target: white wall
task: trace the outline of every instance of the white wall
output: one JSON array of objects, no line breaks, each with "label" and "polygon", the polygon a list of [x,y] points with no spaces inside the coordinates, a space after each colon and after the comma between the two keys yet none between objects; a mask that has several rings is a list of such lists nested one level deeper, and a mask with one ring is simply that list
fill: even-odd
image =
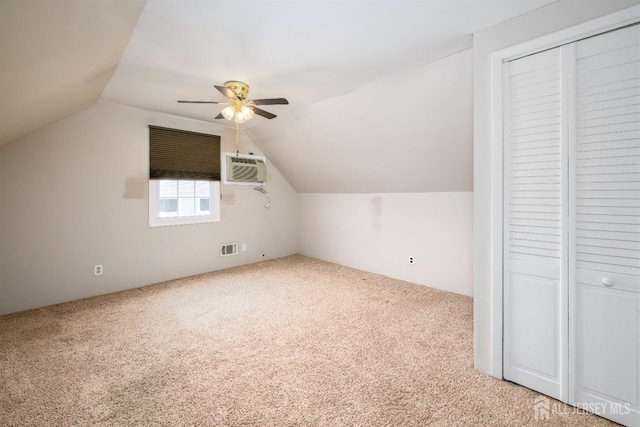
[{"label": "white wall", "polygon": [[501,335],[494,332],[500,329],[502,306],[495,302],[500,299],[502,271],[495,267],[493,249],[501,237],[501,224],[493,221],[494,211],[501,209],[497,192],[502,184],[493,181],[494,162],[492,118],[492,56],[495,52],[533,40],[640,3],[638,0],[586,0],[574,1],[562,0],[474,34],[474,258],[474,348],[475,366],[480,370],[498,377],[502,376]]},{"label": "white wall", "polygon": [[[166,280],[297,253],[297,194],[273,166],[268,168],[273,180],[266,185],[271,197],[271,209],[265,210],[265,196],[246,186],[222,186],[221,223],[148,228],[148,124],[152,124],[221,135],[224,151],[235,151],[235,131],[211,124],[105,103],[98,103],[66,118],[36,133],[0,149],[0,315],[12,312],[141,286]],[[248,244],[248,251],[233,257],[219,258],[219,244],[232,241]],[[259,152],[247,138],[241,137],[241,152]],[[104,264],[104,276],[93,277],[93,264]]]},{"label": "white wall", "polygon": [[[473,192],[448,192],[442,193],[331,194],[299,194],[299,252],[305,255],[376,273],[467,295],[472,295],[472,246]],[[415,265],[409,265],[408,256],[415,256]]]}]

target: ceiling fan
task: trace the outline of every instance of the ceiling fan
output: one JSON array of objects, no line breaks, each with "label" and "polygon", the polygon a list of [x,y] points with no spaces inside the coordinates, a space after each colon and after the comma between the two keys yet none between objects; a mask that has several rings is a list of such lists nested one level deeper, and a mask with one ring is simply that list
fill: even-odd
[{"label": "ceiling fan", "polygon": [[249,86],[245,83],[237,81],[228,81],[222,86],[214,85],[215,88],[228,98],[228,102],[206,101],[197,101],[177,100],[178,103],[212,104],[227,105],[214,119],[222,119],[233,120],[237,123],[242,123],[252,118],[255,113],[270,120],[278,116],[257,107],[259,105],[266,105],[289,104],[286,98],[257,99],[253,100],[247,100],[247,96],[249,91]]}]

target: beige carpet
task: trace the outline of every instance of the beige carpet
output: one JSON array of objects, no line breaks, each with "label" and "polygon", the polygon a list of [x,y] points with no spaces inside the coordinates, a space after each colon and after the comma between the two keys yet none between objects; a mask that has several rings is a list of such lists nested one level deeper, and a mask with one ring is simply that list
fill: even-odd
[{"label": "beige carpet", "polygon": [[[133,290],[0,317],[0,426],[35,425],[147,425],[318,426],[535,425],[533,403],[538,393],[482,374],[473,369],[472,299],[300,256],[294,256]],[[590,414],[554,414],[540,425],[610,425],[607,421]]]}]

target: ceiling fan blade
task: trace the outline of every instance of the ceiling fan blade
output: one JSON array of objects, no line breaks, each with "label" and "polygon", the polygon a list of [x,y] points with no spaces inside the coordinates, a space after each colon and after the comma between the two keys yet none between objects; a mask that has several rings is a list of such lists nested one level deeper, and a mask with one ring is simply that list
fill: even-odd
[{"label": "ceiling fan blade", "polygon": [[237,99],[236,95],[228,88],[224,86],[213,85],[218,90],[226,97],[230,99]]},{"label": "ceiling fan blade", "polygon": [[205,104],[227,104],[226,102],[208,101],[195,101],[181,100],[176,101],[179,103],[186,103]]},{"label": "ceiling fan blade", "polygon": [[276,116],[276,115],[261,109],[256,107],[253,107],[253,111],[257,114],[268,119],[272,119],[278,116]]},{"label": "ceiling fan blade", "polygon": [[272,99],[259,99],[249,101],[252,102],[256,105],[270,105],[285,104],[289,104],[288,100],[284,98],[274,98]]},{"label": "ceiling fan blade", "polygon": [[220,113],[214,118],[217,119],[222,119],[225,117]]}]

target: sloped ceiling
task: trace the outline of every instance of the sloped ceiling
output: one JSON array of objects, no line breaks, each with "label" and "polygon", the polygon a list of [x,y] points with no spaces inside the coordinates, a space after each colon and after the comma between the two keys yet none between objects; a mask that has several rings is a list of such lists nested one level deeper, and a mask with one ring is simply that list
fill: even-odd
[{"label": "sloped ceiling", "polygon": [[[338,192],[347,193],[471,191],[473,181],[472,130],[472,51],[469,49],[436,62],[398,73],[344,95],[310,105],[261,125],[250,128],[247,132],[284,175],[294,182],[298,192]],[[403,97],[398,91],[407,91]]]},{"label": "sloped ceiling", "polygon": [[[101,96],[101,100],[211,122],[221,106],[177,104],[177,99],[224,100],[212,85],[238,79],[251,85],[250,98],[287,97],[291,105],[264,107],[280,117],[270,121],[258,116],[240,126],[299,192],[387,192],[470,191],[472,187],[472,114],[471,56],[472,33],[557,0],[370,0],[354,1],[274,0],[254,1],[148,0],[117,68]],[[104,28],[100,37],[89,38],[82,31],[72,32],[54,43],[36,40],[26,46],[37,53],[18,52],[15,57],[27,56],[1,75],[3,89],[11,87],[10,76],[28,75],[22,90],[29,93],[24,106],[6,108],[16,122],[23,120],[24,112],[42,103],[57,105],[56,114],[43,112],[23,126],[8,126],[7,139],[47,124],[54,118],[92,102],[111,74],[113,62],[106,59],[120,57],[115,42],[104,40],[114,36]],[[123,10],[122,21],[112,25],[126,28],[135,14],[129,0],[60,0],[43,12],[30,10],[48,1],[8,0],[13,7],[3,7],[24,21],[33,14],[42,22],[48,14],[81,29],[103,25]],[[65,66],[52,76],[37,68],[52,68],[35,58],[55,47]],[[29,31],[12,24],[11,29],[3,29],[3,51],[11,48],[10,38],[29,36]],[[63,52],[78,45],[91,46],[101,57],[88,60]],[[95,13],[102,7],[107,17],[89,19],[79,11],[90,9]],[[46,28],[38,31],[38,40],[45,39],[52,24],[37,22]],[[78,71],[62,84],[59,80],[71,71]],[[215,120],[219,125],[234,126],[229,121]],[[83,87],[74,93],[66,90],[75,85]],[[10,97],[24,103],[15,91]],[[52,61],[55,53],[44,57]]]},{"label": "sloped ceiling", "polygon": [[134,27],[143,8],[146,0],[118,0],[98,1],[76,0],[0,0],[0,146],[7,144],[97,101],[113,74],[126,47]]}]

